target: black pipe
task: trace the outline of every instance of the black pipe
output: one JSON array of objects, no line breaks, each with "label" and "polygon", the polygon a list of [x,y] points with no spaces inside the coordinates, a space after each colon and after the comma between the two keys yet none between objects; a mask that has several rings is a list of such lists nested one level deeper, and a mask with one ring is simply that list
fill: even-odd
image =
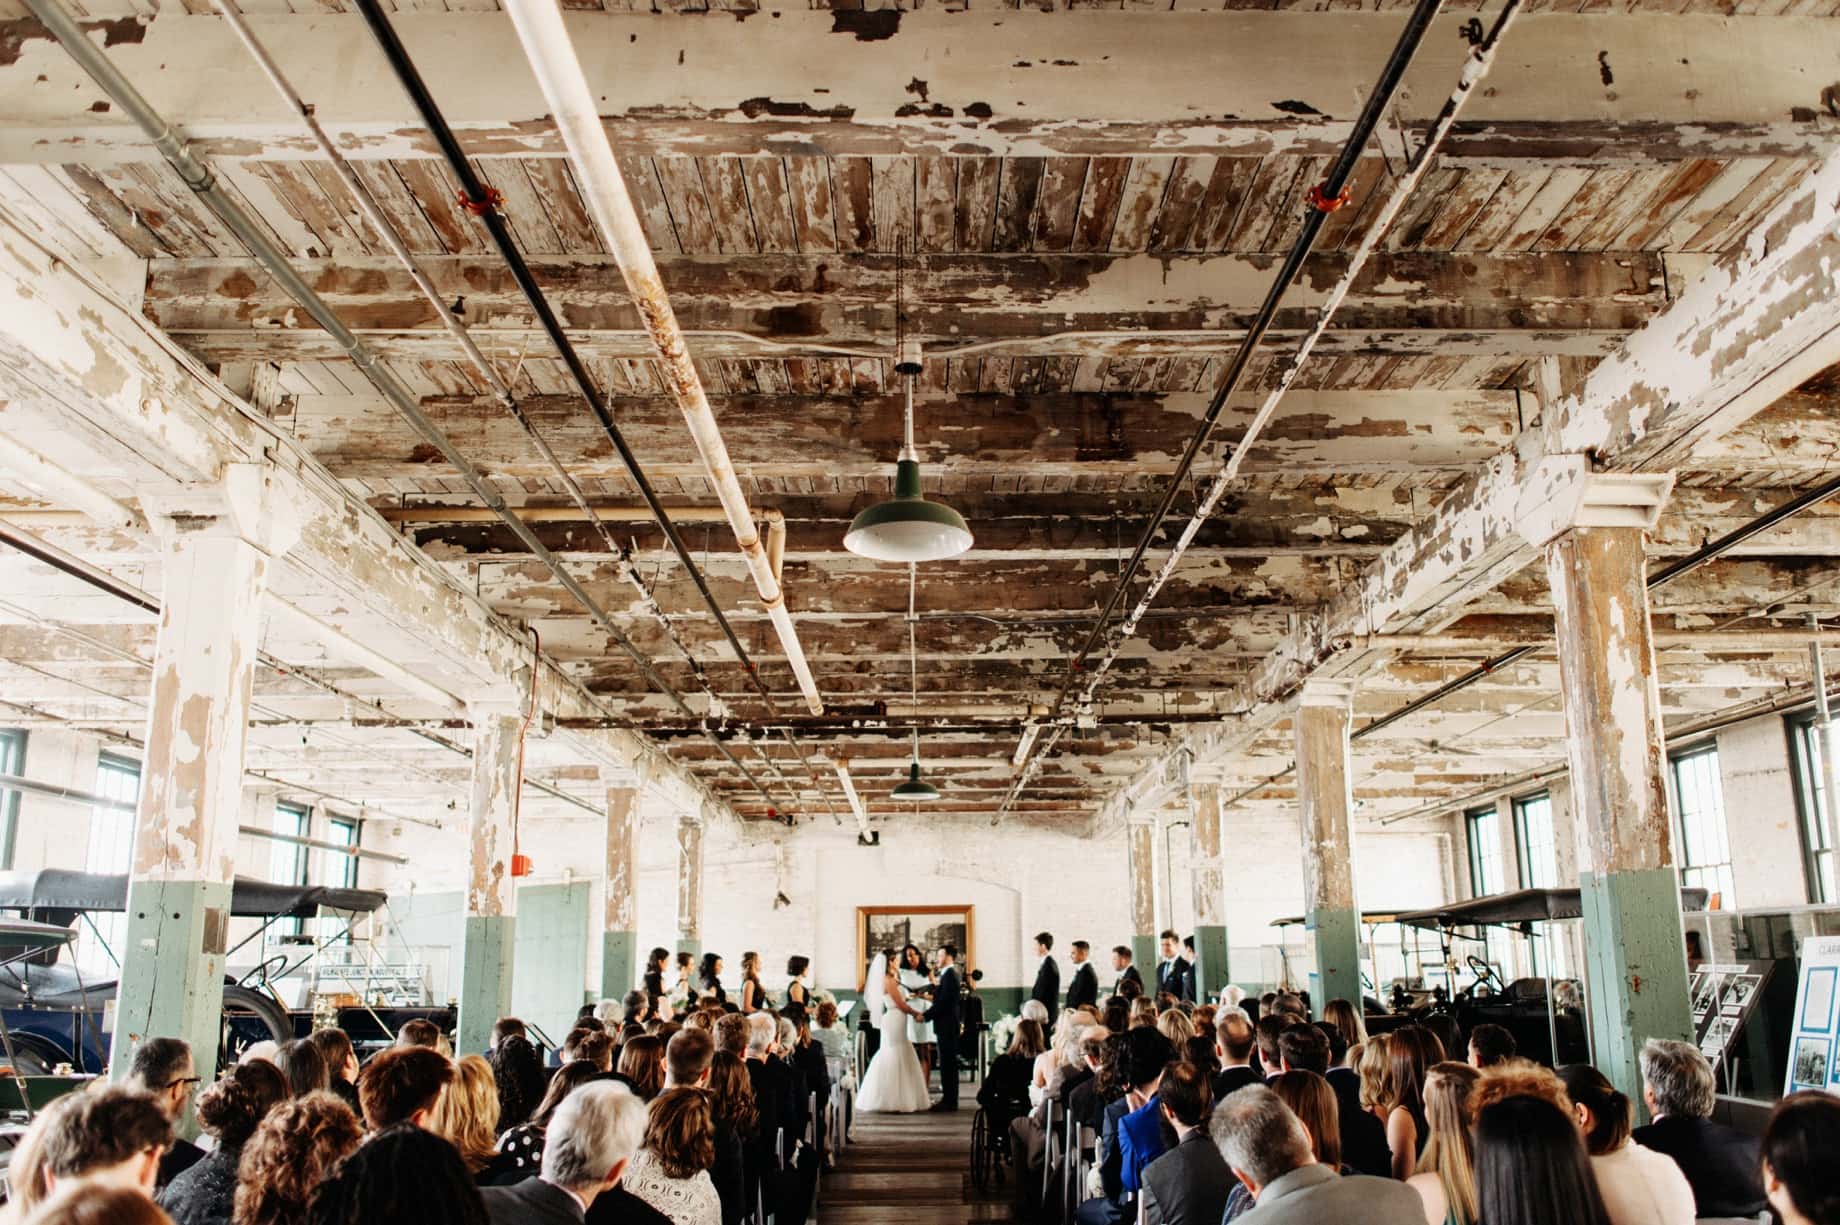
[{"label": "black pipe", "polygon": [[554,313],[496,205],[499,195],[481,180],[377,0],[358,0],[358,6],[382,51],[460,183],[465,207],[483,222],[543,330],[568,369],[579,393],[619,456],[659,526],[772,717],[778,716],[774,699],[721,607],[714,597],[692,555],[607,408],[605,399]]},{"label": "black pipe", "polygon": [[[1442,0],[1418,0],[1347,140],[1307,209],[1302,227],[1240,345],[1227,372],[1168,482],[1155,512],[1149,518],[1103,609],[1082,646],[1069,663],[1067,679],[1055,702],[1055,714],[1060,714],[1081,673],[1086,659],[1099,644],[1179,493],[1192,467],[1273,322],[1283,298],[1302,271],[1328,213],[1344,193],[1359,158],[1442,5]],[[359,0],[368,6],[375,0]]]}]

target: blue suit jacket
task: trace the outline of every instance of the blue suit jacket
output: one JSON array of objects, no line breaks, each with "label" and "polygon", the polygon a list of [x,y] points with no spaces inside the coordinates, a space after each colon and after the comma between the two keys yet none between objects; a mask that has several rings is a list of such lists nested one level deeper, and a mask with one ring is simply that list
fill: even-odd
[{"label": "blue suit jacket", "polygon": [[1135,1192],[1140,1189],[1142,1171],[1165,1152],[1167,1147],[1160,1114],[1160,1095],[1153,1097],[1142,1107],[1124,1116],[1118,1123],[1119,1148],[1121,1161],[1120,1179],[1125,1192]]}]

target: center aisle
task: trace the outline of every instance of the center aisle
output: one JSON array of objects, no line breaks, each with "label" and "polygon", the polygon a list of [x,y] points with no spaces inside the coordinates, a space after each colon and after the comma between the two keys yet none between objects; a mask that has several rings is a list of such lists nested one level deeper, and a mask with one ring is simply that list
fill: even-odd
[{"label": "center aisle", "polygon": [[961,1108],[955,1114],[857,1115],[851,1141],[835,1169],[823,1175],[816,1217],[817,1225],[975,1225],[1011,1219],[1006,1186],[993,1186],[989,1195],[980,1196],[970,1183],[970,1137],[976,1109],[974,1086],[961,1091]]}]

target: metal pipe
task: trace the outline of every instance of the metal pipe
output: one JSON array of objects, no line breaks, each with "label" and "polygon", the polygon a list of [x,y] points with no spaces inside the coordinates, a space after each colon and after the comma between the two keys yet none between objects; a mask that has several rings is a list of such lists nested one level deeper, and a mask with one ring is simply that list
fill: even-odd
[{"label": "metal pipe", "polygon": [[[1329,211],[1343,202],[1355,166],[1441,6],[1443,0],[1418,0],[1349,136],[1322,183],[1315,188],[1301,228],[1165,488],[1155,511],[1148,518],[1097,619],[1069,663],[1065,682],[1056,697],[1052,711],[1059,717],[1081,677],[1086,661],[1101,641],[1198,457],[1271,326],[1284,296],[1300,274]],[[1086,685],[1083,705],[1088,703],[1130,633],[1196,533],[1205,514],[1197,512],[1184,536]],[[997,811],[998,821],[1027,786],[1065,732],[1064,724],[1053,728],[1032,757],[1019,752],[1023,770]],[[1302,350],[1261,413],[1266,418],[1342,298],[1332,294]],[[1342,296],[1377,239],[1372,233],[1346,269],[1340,288]],[[1420,151],[1421,166],[1429,160],[1448,128],[1431,132]],[[1471,65],[1467,65],[1453,97],[1459,109],[1472,87]],[[1415,175],[1396,184],[1390,196],[1401,203],[1418,179]],[[1519,0],[1508,0],[1508,8],[1490,36],[1496,39]],[[1253,436],[1249,431],[1235,450],[1235,458],[1245,452]],[[1398,204],[1381,218],[1389,221]]]},{"label": "metal pipe", "polygon": [[[594,97],[554,0],[511,0],[506,7],[565,144],[584,199],[606,246],[621,267],[626,286],[645,323],[672,394],[678,403],[771,620],[811,713],[821,713],[823,704],[776,578],[754,526],[753,517],[659,274],[650,246],[621,174]],[[368,14],[376,0],[363,0]]]},{"label": "metal pipe", "polygon": [[1829,848],[1836,848],[1836,853],[1830,857],[1836,866],[1834,885],[1828,896],[1840,896],[1840,793],[1835,790],[1840,784],[1840,769],[1835,760],[1835,749],[1840,746],[1840,737],[1836,737],[1827,695],[1824,663],[1818,616],[1811,613],[1809,619],[1813,638],[1809,646],[1814,692],[1823,786],[1822,796],[1828,827]]},{"label": "metal pipe", "polygon": [[[438,450],[482,503],[494,510],[533,555],[635,663],[649,682],[687,716],[692,713],[676,690],[522,520],[435,423],[423,413],[415,396],[372,349],[352,331],[295,269],[264,228],[238,202],[221,191],[215,177],[98,47],[91,43],[59,0],[26,0],[35,15],[78,64],[142,131],[185,183],[244,245],[281,287],[338,343],[358,369],[423,439]],[[773,797],[753,774],[722,745],[722,752],[771,805]]]}]

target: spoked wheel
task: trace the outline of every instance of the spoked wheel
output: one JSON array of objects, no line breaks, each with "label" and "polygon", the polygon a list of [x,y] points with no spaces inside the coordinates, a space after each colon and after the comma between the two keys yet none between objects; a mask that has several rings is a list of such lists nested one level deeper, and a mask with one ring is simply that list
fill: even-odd
[{"label": "spoked wheel", "polygon": [[995,1169],[994,1140],[987,1117],[981,1109],[975,1116],[972,1139],[972,1167],[973,1183],[979,1192],[989,1191]]}]

